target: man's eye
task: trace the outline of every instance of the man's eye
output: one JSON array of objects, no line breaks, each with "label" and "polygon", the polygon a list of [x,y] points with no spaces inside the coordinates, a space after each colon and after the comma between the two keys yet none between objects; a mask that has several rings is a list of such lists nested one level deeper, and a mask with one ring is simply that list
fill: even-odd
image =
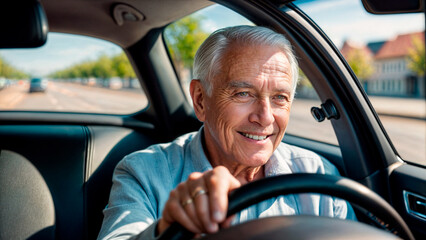
[{"label": "man's eye", "polygon": [[287,100],[287,97],[283,95],[276,95],[274,98],[277,100],[282,101]]},{"label": "man's eye", "polygon": [[240,92],[236,94],[238,97],[248,97],[249,95],[249,93],[247,92]]}]

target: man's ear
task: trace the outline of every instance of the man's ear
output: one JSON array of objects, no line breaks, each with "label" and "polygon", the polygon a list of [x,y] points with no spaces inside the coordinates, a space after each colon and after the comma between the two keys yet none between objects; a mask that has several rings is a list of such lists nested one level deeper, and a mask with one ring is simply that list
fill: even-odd
[{"label": "man's ear", "polygon": [[196,79],[193,79],[190,84],[190,93],[192,100],[195,113],[199,121],[204,122],[205,120],[205,113],[206,109],[205,102],[205,92],[200,80]]}]

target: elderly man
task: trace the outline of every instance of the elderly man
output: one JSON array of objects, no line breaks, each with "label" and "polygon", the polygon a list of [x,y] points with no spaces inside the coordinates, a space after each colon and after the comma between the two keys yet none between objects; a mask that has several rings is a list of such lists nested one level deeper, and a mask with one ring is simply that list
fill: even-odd
[{"label": "elderly man", "polygon": [[198,132],[186,134],[167,144],[154,145],[145,150],[131,154],[121,161],[115,170],[109,205],[104,211],[104,221],[99,238],[107,239],[129,237],[139,234],[147,239],[154,239],[175,221],[194,233],[215,233],[221,224],[229,225],[255,218],[283,214],[308,214],[342,218],[355,219],[352,208],[344,201],[327,196],[308,194],[282,196],[265,201],[242,211],[231,219],[225,219],[229,192],[251,181],[274,175],[304,172],[324,174],[338,174],[336,168],[324,158],[312,152],[282,143],[289,117],[298,77],[298,66],[290,44],[284,36],[266,28],[246,26],[240,26],[222,29],[215,32],[203,43],[196,55],[194,63],[194,79],[189,86],[196,117],[205,124]]}]

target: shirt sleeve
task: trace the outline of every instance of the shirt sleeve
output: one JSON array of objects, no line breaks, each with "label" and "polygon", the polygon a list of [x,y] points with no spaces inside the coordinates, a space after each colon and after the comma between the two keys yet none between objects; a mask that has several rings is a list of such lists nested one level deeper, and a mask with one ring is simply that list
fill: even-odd
[{"label": "shirt sleeve", "polygon": [[347,201],[337,198],[333,198],[334,210],[334,217],[337,218],[350,220],[357,221],[357,220],[356,216],[352,207]]},{"label": "shirt sleeve", "polygon": [[[352,220],[356,221],[357,219],[353,209],[351,205],[347,201],[337,198],[333,197],[333,201],[334,217],[337,218],[343,219]],[[324,170],[325,174],[340,176],[340,174],[337,168],[330,162],[326,159],[324,157],[320,156],[324,166]]]},{"label": "shirt sleeve", "polygon": [[157,219],[155,205],[147,192],[134,175],[125,158],[117,166],[114,172],[113,183],[110,195],[109,203],[103,212],[104,218],[101,230],[97,239],[112,239],[116,240],[120,239],[129,239],[143,232],[144,239],[155,239],[156,219]]}]

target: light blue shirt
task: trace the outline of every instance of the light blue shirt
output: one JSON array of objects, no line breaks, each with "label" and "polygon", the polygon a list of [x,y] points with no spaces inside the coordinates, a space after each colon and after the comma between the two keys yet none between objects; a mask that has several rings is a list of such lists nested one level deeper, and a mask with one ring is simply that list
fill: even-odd
[{"label": "light blue shirt", "polygon": [[[189,175],[194,172],[202,172],[213,169],[204,153],[202,142],[203,127],[200,131],[186,134],[167,144],[159,144],[151,146],[147,149],[135,152],[125,157],[116,167],[113,178],[113,184],[108,205],[104,212],[104,221],[98,239],[127,239],[144,231],[144,239],[155,239],[156,221],[161,218],[163,209],[171,191],[181,182],[186,181]],[[292,195],[281,196],[264,201],[240,212],[234,220],[233,224],[257,218],[278,215],[290,215],[301,214],[334,217],[345,219],[357,219],[350,205],[344,201],[333,197],[316,194],[296,194]],[[310,151],[283,143],[281,143],[265,166],[265,177],[293,173],[311,173],[339,175],[337,169],[326,159]]]}]

